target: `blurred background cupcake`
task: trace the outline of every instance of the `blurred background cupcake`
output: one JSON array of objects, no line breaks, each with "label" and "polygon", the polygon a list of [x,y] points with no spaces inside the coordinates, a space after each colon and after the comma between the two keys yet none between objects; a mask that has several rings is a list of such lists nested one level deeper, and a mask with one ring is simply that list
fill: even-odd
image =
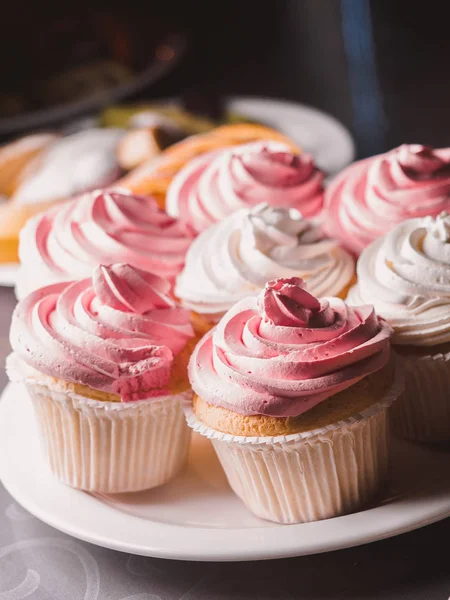
[{"label": "blurred background cupcake", "polygon": [[393,409],[394,422],[397,430],[403,436],[413,440],[433,442],[450,440],[450,399],[448,391],[450,384],[450,216],[445,212],[435,218],[430,217],[411,219],[398,225],[388,234],[368,246],[361,255],[357,264],[358,284],[349,291],[348,302],[357,305],[367,302],[373,303],[378,313],[386,319],[394,329],[393,344],[403,363],[406,375],[406,387],[404,393]]},{"label": "blurred background cupcake", "polygon": [[318,225],[302,216],[296,209],[274,208],[265,202],[250,209],[242,209],[213,225],[201,233],[192,244],[187,254],[185,267],[176,280],[175,295],[185,307],[193,311],[194,326],[198,330],[204,332],[211,328],[236,302],[263,289],[267,281],[280,277],[300,277],[305,280],[311,293],[317,296],[340,296],[345,298],[349,287],[355,280],[354,259],[336,241],[325,238]]},{"label": "blurred background cupcake", "polygon": [[193,333],[187,311],[177,306],[168,296],[170,284],[157,276],[123,264],[96,267],[91,279],[48,286],[32,293],[17,305],[12,320],[10,339],[14,353],[9,357],[8,366],[10,377],[25,384],[33,403],[45,456],[55,476],[68,485],[92,492],[115,493],[141,490],[164,484],[181,469],[187,457],[189,435],[179,402],[188,393],[187,363],[193,344]]},{"label": "blurred background cupcake", "polygon": [[35,289],[52,283],[82,279],[88,276],[98,264],[121,261],[163,277],[173,284],[176,276],[183,267],[186,253],[195,235],[189,226],[168,215],[158,207],[153,197],[137,196],[121,190],[97,190],[36,216],[28,222],[21,232],[19,252],[21,265],[17,275],[16,292],[18,298],[22,298]]},{"label": "blurred background cupcake", "polygon": [[233,490],[257,516],[277,522],[289,523],[319,520],[358,510],[377,493],[386,475],[388,461],[387,408],[397,396],[401,388],[394,363],[390,361],[390,344],[391,328],[376,316],[372,306],[350,308],[339,298],[330,298],[320,301],[306,291],[303,282],[297,278],[270,281],[259,295],[239,301],[200,342],[191,357],[189,373],[194,395],[193,405],[185,408],[189,425],[212,441]]}]

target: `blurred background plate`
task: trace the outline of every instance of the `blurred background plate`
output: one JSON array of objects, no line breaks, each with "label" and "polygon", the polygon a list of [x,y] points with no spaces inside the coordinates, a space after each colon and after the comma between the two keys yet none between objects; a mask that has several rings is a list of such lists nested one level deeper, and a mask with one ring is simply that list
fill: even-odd
[{"label": "blurred background plate", "polygon": [[342,123],[330,115],[319,110],[299,103],[271,98],[257,97],[237,97],[229,97],[227,104],[228,111],[247,117],[252,120],[261,122],[276,129],[290,137],[300,145],[304,151],[312,154],[319,167],[332,177],[355,159],[355,145],[351,134]]}]

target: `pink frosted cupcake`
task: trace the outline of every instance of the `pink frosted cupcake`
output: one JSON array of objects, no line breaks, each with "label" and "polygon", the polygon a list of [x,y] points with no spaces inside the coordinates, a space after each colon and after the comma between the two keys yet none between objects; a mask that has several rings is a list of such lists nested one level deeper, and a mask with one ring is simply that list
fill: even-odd
[{"label": "pink frosted cupcake", "polygon": [[265,201],[275,207],[297,208],[305,217],[312,217],[318,214],[322,208],[324,175],[314,164],[312,157],[306,154],[294,154],[288,146],[282,143],[266,141],[222,149],[202,155],[189,162],[174,178],[167,192],[166,203],[167,212],[190,224],[198,233],[228,215],[242,208],[248,208]]},{"label": "pink frosted cupcake", "polygon": [[388,463],[387,408],[402,390],[395,366],[390,360],[390,344],[391,328],[376,316],[372,306],[351,308],[341,299],[331,297],[318,300],[306,291],[302,279],[290,278],[269,282],[259,296],[241,300],[224,316],[217,326],[200,341],[191,357],[189,375],[194,394],[193,404],[186,406],[187,423],[195,430],[211,439],[233,490],[257,516],[283,523],[302,522],[328,518],[357,510],[375,495],[384,479]]},{"label": "pink frosted cupcake", "polygon": [[326,190],[323,216],[325,232],[329,235],[338,240],[355,255],[359,255],[366,246],[404,220],[415,217],[436,216],[443,210],[450,210],[450,149],[435,149],[417,144],[405,145],[386,153],[360,161],[346,168],[337,176]]},{"label": "pink frosted cupcake", "polygon": [[94,492],[110,493],[136,491],[161,485],[169,480],[182,468],[187,456],[189,436],[179,401],[188,396],[187,363],[194,341],[188,311],[178,307],[168,296],[170,285],[159,277],[124,264],[96,267],[92,279],[54,284],[34,292],[18,304],[13,315],[10,337],[13,353],[8,360],[8,373],[13,380],[24,382],[32,399],[45,453],[51,469],[60,480],[73,487]]},{"label": "pink frosted cupcake", "polygon": [[172,282],[184,265],[185,255],[194,237],[194,233],[189,226],[169,216],[157,206],[156,201],[150,197],[134,195],[124,191],[98,190],[80,197],[75,201],[59,206],[30,220],[21,232],[19,250],[21,265],[17,279],[16,291],[18,298],[22,298],[32,291],[44,285],[89,277],[94,267],[101,263],[123,262],[156,274]]}]

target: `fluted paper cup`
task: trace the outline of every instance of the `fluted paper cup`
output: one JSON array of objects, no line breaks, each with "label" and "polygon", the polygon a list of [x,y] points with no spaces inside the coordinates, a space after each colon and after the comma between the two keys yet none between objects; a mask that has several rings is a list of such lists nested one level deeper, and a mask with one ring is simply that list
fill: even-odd
[{"label": "fluted paper cup", "polygon": [[61,481],[70,486],[90,492],[105,493],[119,493],[137,491],[152,488],[166,483],[178,473],[186,462],[190,436],[181,407],[181,399],[187,399],[187,394],[128,403],[96,401],[73,393],[55,391],[35,382],[26,381],[25,385],[32,399],[38,423],[42,445],[52,472]]},{"label": "fluted paper cup", "polygon": [[211,439],[216,452],[233,490],[253,513],[261,518],[280,523],[301,523],[325,519],[356,511],[369,502],[377,493],[386,477],[389,457],[389,442],[387,410],[403,390],[403,378],[401,370],[397,369],[395,379],[390,389],[381,400],[364,411],[350,418],[319,429],[287,436],[267,437],[247,437],[224,434],[207,426],[195,416],[191,402],[183,404],[188,425],[195,431]]},{"label": "fluted paper cup", "polygon": [[420,356],[411,354],[407,356],[403,354],[399,357],[405,372],[405,389],[392,411],[392,419],[395,432],[406,439],[423,442],[435,442],[450,441],[450,353],[439,353]]}]

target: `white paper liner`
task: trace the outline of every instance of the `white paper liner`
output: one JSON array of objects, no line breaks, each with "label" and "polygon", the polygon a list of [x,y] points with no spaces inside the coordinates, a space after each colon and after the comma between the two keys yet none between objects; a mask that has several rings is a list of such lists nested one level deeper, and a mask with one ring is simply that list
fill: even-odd
[{"label": "white paper liner", "polygon": [[192,429],[211,440],[233,490],[254,514],[262,518],[281,523],[298,523],[320,520],[356,511],[369,501],[378,491],[386,476],[389,456],[389,443],[387,410],[402,392],[404,386],[402,370],[396,368],[395,379],[390,389],[380,401],[352,417],[319,429],[285,436],[267,437],[234,436],[212,429],[197,419],[190,402],[184,402],[183,407],[188,424]]},{"label": "white paper liner", "polygon": [[415,355],[401,355],[399,358],[405,372],[405,389],[392,411],[393,428],[401,436],[412,441],[429,442],[435,442],[450,441],[450,353],[419,356]]},{"label": "white paper liner", "polygon": [[[108,402],[95,400],[65,391],[50,388],[41,384],[35,378],[22,378],[33,402],[43,449],[51,469],[56,477],[67,485],[90,492],[110,494],[136,491],[153,488],[169,481],[181,470],[187,459],[191,432],[186,423],[180,403],[191,398],[191,392],[158,398],[133,402]],[[10,359],[8,363],[8,370],[17,382],[19,375]]]}]

